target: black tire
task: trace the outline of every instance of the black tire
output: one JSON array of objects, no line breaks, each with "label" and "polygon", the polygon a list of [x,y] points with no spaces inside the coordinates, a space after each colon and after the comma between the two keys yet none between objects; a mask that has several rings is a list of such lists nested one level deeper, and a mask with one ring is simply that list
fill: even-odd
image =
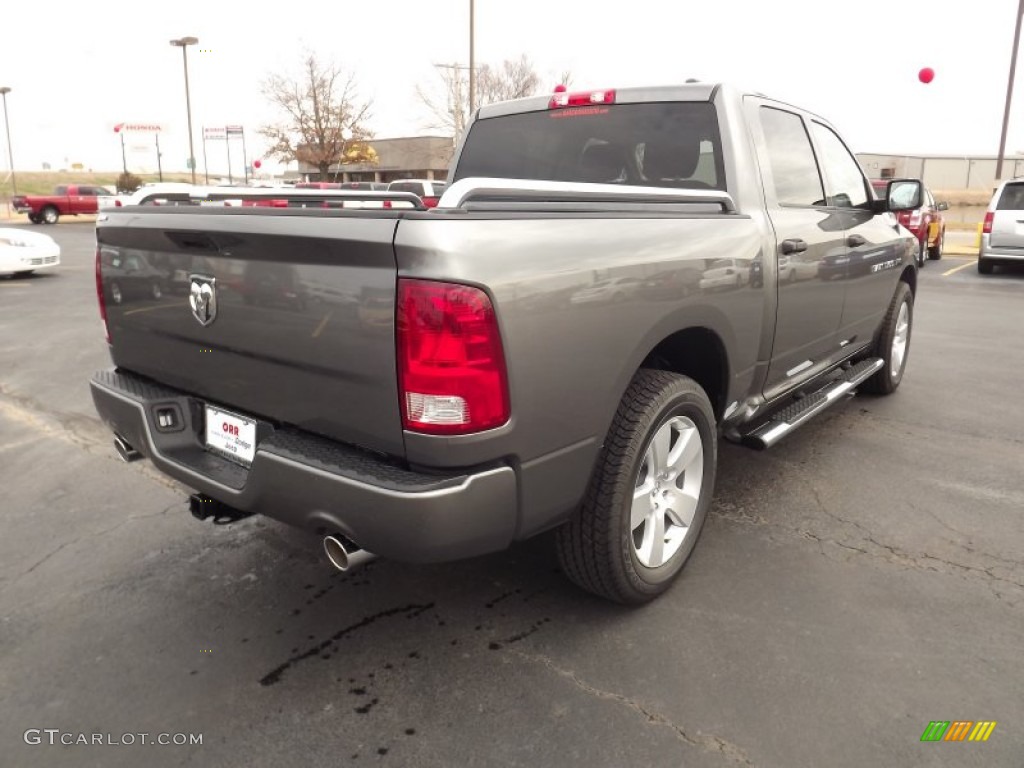
[{"label": "black tire", "polygon": [[[679,374],[642,368],[634,377],[621,401],[599,456],[584,499],[571,518],[556,534],[559,559],[565,574],[579,586],[595,594],[623,604],[641,604],[652,600],[670,587],[694,549],[711,503],[717,463],[717,436],[714,412],[706,393],[695,381]],[[631,529],[631,505],[648,446],[656,432],[677,416],[685,417],[697,428],[703,450],[701,483],[693,518],[678,549],[660,567],[648,568],[638,560]]]},{"label": "black tire", "polygon": [[929,249],[929,259],[934,260],[941,260],[944,248],[944,228],[940,233],[940,234],[935,247]]},{"label": "black tire", "polygon": [[40,215],[36,214],[31,214],[31,212],[28,216],[29,221],[33,224],[37,225],[42,223],[42,219]]},{"label": "black tire", "polygon": [[59,212],[57,208],[53,206],[46,206],[40,211],[40,216],[43,223],[49,225],[53,225],[57,223],[59,219]]},{"label": "black tire", "polygon": [[927,238],[927,232],[924,237],[919,243],[919,251],[916,258],[918,269],[923,268],[928,257]]},{"label": "black tire", "polygon": [[[890,394],[898,388],[905,370],[911,345],[913,326],[913,295],[908,285],[901,281],[898,286],[880,329],[873,348],[872,356],[883,359],[883,367],[859,386],[861,390],[870,394],[885,395]],[[901,309],[905,303],[907,307],[907,320],[906,343],[902,358],[897,371],[893,373],[894,343]]]},{"label": "black tire", "polygon": [[994,264],[991,259],[979,258],[977,264],[978,273],[987,275],[993,273]]}]

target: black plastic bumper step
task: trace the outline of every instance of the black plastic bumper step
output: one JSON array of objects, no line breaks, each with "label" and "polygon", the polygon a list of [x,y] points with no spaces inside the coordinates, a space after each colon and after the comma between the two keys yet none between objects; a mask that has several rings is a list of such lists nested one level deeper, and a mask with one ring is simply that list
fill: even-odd
[{"label": "black plastic bumper step", "polygon": [[756,449],[765,449],[771,447],[788,434],[818,414],[837,402],[843,397],[854,394],[857,386],[881,368],[884,364],[882,358],[870,358],[848,368],[840,370],[837,375],[821,388],[806,395],[783,408],[770,414],[765,420],[758,422],[748,430],[741,433],[741,444]]}]

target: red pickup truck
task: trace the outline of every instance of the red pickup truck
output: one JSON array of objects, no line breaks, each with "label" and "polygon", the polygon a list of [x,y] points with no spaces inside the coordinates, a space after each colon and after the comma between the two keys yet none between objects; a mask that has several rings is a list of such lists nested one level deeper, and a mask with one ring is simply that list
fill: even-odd
[{"label": "red pickup truck", "polygon": [[27,213],[30,221],[35,224],[55,224],[62,215],[96,214],[99,208],[114,204],[115,195],[103,187],[88,185],[60,185],[56,187],[53,195],[45,196],[30,195],[13,197],[12,206],[18,213]]}]

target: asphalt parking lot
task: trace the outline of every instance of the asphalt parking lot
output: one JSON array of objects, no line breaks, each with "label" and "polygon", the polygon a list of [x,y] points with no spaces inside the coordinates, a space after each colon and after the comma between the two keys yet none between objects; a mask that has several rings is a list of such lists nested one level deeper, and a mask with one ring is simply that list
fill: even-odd
[{"label": "asphalt parking lot", "polygon": [[[562,579],[547,538],[473,561],[427,567],[377,561],[350,575],[329,568],[316,538],[255,517],[224,528],[196,522],[186,510],[184,490],[143,463],[121,464],[92,408],[87,378],[109,363],[95,303],[92,224],[68,222],[45,230],[62,244],[64,264],[57,274],[0,280],[0,626],[1,763],[13,766],[278,766],[282,765],[719,766],[1020,766],[1024,757],[1024,415],[1024,268],[980,277],[966,258],[932,261],[921,274],[908,370],[898,394],[880,400],[857,395],[764,454],[723,443],[716,503],[696,553],[673,591],[645,608],[629,610],[587,596]],[[202,734],[202,745],[57,745],[25,743],[29,728],[76,734]],[[997,721],[986,743],[921,743],[921,734],[931,720]]]}]

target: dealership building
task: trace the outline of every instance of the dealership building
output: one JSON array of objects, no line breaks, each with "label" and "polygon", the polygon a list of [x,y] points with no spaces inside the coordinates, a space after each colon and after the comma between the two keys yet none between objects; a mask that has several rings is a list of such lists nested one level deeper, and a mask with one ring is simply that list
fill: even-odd
[{"label": "dealership building", "polygon": [[298,171],[291,172],[287,176],[300,178],[305,181],[368,181],[387,182],[408,178],[445,180],[454,151],[454,143],[452,137],[434,136],[411,137],[369,140],[369,144],[376,153],[378,162],[374,164],[340,164],[330,166],[327,178],[321,179],[318,167],[305,163],[299,163]]}]

